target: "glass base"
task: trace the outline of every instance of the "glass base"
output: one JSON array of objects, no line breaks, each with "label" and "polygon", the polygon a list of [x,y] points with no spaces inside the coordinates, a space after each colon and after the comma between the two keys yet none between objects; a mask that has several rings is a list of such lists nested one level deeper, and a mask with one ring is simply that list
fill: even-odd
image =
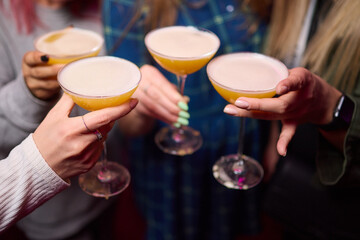
[{"label": "glass base", "polygon": [[120,164],[113,162],[107,162],[107,167],[108,171],[102,177],[103,180],[100,180],[100,176],[99,174],[102,167],[101,161],[96,163],[94,167],[88,172],[80,175],[79,178],[79,184],[83,191],[90,195],[97,197],[101,197],[108,198],[118,194],[125,190],[128,186],[130,182],[130,174],[128,170]]},{"label": "glass base", "polygon": [[231,154],[233,155],[222,156],[213,166],[213,175],[218,182],[228,188],[235,189],[246,190],[255,186],[260,183],[263,177],[264,172],[262,166],[255,160],[245,155]]},{"label": "glass base", "polygon": [[174,155],[182,156],[191,154],[198,150],[202,145],[202,138],[200,132],[191,128],[192,127],[182,126],[181,128],[177,128],[170,126],[162,128],[155,136],[155,141],[157,145],[163,152]]}]

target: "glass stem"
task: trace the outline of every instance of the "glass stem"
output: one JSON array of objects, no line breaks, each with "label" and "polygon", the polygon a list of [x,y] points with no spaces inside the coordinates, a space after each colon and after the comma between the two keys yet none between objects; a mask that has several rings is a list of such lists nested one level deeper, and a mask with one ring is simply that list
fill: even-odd
[{"label": "glass stem", "polygon": [[239,134],[238,151],[238,155],[241,156],[243,155],[244,144],[245,130],[245,119],[244,117],[240,117],[240,127]]},{"label": "glass stem", "polygon": [[187,76],[188,75],[176,75],[178,84],[178,90],[181,95],[184,96],[184,89],[185,83]]},{"label": "glass stem", "polygon": [[[176,75],[177,79],[178,86],[178,90],[181,95],[184,96],[184,89],[185,83],[187,76],[188,75]],[[173,138],[177,138],[181,139],[183,138],[182,134],[183,134],[182,130],[183,128],[182,124],[180,128],[179,128],[175,131],[175,135],[173,135]]]},{"label": "glass stem", "polygon": [[98,177],[100,181],[104,181],[108,180],[109,176],[108,170],[107,167],[107,152],[106,141],[104,141],[103,144],[103,150],[102,152],[100,162],[101,160],[101,169],[99,173],[98,172]]}]

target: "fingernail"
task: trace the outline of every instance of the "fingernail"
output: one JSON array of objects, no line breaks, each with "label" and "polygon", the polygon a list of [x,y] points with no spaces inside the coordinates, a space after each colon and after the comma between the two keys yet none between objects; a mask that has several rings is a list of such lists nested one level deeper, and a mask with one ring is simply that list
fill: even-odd
[{"label": "fingernail", "polygon": [[138,99],[132,98],[129,103],[131,109],[133,109],[138,103]]},{"label": "fingernail", "polygon": [[189,123],[188,119],[183,118],[179,117],[177,121],[178,124],[179,122],[179,124],[187,126]]},{"label": "fingernail", "polygon": [[280,95],[282,95],[288,92],[289,90],[290,89],[286,86],[281,86],[280,91],[277,93]]},{"label": "fingernail", "polygon": [[184,111],[180,111],[179,113],[179,117],[185,118],[189,119],[187,118],[190,118],[190,114],[188,112]]},{"label": "fingernail", "polygon": [[173,124],[174,127],[179,128],[181,127],[181,124],[177,122]]},{"label": "fingernail", "polygon": [[226,106],[224,109],[224,113],[230,114],[231,115],[235,115],[237,113],[236,110],[235,111],[232,107]]},{"label": "fingernail", "polygon": [[235,103],[236,106],[240,108],[247,109],[249,107],[249,103],[245,101],[241,100],[236,100]]},{"label": "fingernail", "polygon": [[181,101],[179,102],[178,103],[178,108],[179,106],[182,110],[187,111],[188,111],[188,107],[187,103],[186,103],[182,101]]},{"label": "fingernail", "polygon": [[49,57],[46,55],[42,55],[41,57],[41,61],[45,63],[47,63],[49,61]]},{"label": "fingernail", "polygon": [[184,96],[185,100],[187,103],[190,102],[190,97],[186,96]]}]

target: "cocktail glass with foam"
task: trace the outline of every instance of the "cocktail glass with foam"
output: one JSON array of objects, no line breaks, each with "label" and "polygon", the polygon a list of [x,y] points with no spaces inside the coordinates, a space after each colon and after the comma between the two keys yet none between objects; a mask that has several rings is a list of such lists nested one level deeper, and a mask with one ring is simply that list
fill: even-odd
[{"label": "cocktail glass with foam", "polygon": [[69,27],[64,29],[47,33],[41,36],[34,41],[35,49],[49,56],[48,64],[66,64],[75,60],[87,57],[97,56],[101,49],[104,41],[102,36],[92,31],[78,28]]},{"label": "cocktail glass with foam", "polygon": [[[176,75],[178,82],[178,91],[184,96],[184,88],[187,75],[196,72],[206,65],[211,58],[215,55],[220,45],[220,40],[215,34],[207,30],[189,26],[173,26],[156,29],[148,33],[145,38],[145,44],[148,50],[157,63],[166,70]],[[186,155],[191,154],[197,150],[202,146],[202,138],[200,132],[188,126],[182,126],[179,128],[172,126],[168,126],[161,129],[155,136],[155,141],[161,150],[167,153],[175,155]]]},{"label": "cocktail glass with foam", "polygon": [[[92,57],[78,60],[70,63],[60,70],[58,74],[58,81],[64,92],[71,96],[76,104],[85,109],[91,111],[119,105],[129,100],[132,95],[135,91],[141,79],[141,74],[139,68],[134,64],[127,60],[115,57],[105,56],[100,57]],[[88,172],[79,176],[79,183],[81,188],[90,195],[98,197],[109,197],[120,193],[129,185],[130,179],[130,175],[127,169],[118,163],[107,161],[106,152],[106,145],[104,141],[104,149],[102,159]]]},{"label": "cocktail glass with foam", "polygon": [[[260,98],[271,98],[276,94],[275,89],[278,82],[288,77],[288,69],[283,63],[273,58],[263,55],[255,53],[248,53],[234,53],[222,55],[211,60],[207,67],[207,74],[212,84],[219,94],[226,100],[231,103],[235,102],[237,98],[241,97]],[[240,128],[238,153],[221,157],[213,166],[213,174],[217,181],[229,188],[246,190],[255,186],[263,179],[263,169],[257,161],[250,157],[243,154],[243,150],[245,127],[245,119],[240,117]]]}]

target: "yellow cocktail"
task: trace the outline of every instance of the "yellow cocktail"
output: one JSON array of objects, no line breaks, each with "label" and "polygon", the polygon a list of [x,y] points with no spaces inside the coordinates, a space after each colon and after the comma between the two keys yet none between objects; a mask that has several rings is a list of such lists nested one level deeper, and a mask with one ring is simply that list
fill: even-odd
[{"label": "yellow cocktail", "polygon": [[90,57],[98,55],[100,51],[104,41],[102,36],[92,31],[78,28],[72,28],[70,27],[62,30],[54,31],[50,32],[41,36],[35,40],[35,48],[39,51],[49,56],[48,64],[66,64],[73,61],[83,58]]},{"label": "yellow cocktail", "polygon": [[[172,26],[153,30],[145,36],[145,44],[151,55],[160,66],[177,76],[179,93],[184,94],[184,85],[187,75],[195,72],[204,67],[217,51],[220,45],[220,40],[215,34],[207,30],[189,26]],[[175,155],[184,155],[191,154],[202,146],[202,138],[199,132],[187,126],[183,126],[178,129],[171,127],[162,128],[155,137],[156,144],[165,152]]]},{"label": "yellow cocktail", "polygon": [[207,69],[208,76],[212,84],[218,93],[226,100],[231,103],[235,102],[237,98],[241,97],[264,98],[269,98],[275,96],[275,87],[279,81],[285,79],[288,75],[288,70],[284,64],[277,60],[257,53],[234,53],[230,54],[225,54],[214,59],[208,64]]},{"label": "yellow cocktail", "polygon": [[[288,69],[282,62],[270,57],[255,53],[230,53],[215,58],[207,65],[207,74],[212,84],[218,93],[228,102],[233,103],[240,97],[263,98],[271,98],[276,94],[275,89],[277,84],[282,80],[288,77]],[[238,153],[222,157],[213,165],[213,174],[217,181],[227,187],[235,189],[247,189],[256,186],[261,180],[263,176],[263,170],[260,164],[255,160],[250,157],[243,154],[243,147],[245,123],[244,118],[240,118],[240,123],[239,146]]]},{"label": "yellow cocktail", "polygon": [[141,76],[139,69],[136,65],[124,59],[107,56],[101,57],[94,57],[78,60],[68,64],[64,68],[59,71],[58,78],[59,84],[66,93],[70,95],[76,104],[85,109],[91,111],[114,106],[119,105],[129,100],[132,95],[135,91],[139,83]]},{"label": "yellow cocktail", "polygon": [[[139,68],[134,64],[124,59],[106,56],[100,57],[93,57],[81,59],[70,63],[60,70],[58,74],[58,81],[64,92],[70,95],[76,104],[90,111],[119,105],[129,100],[136,89],[141,79],[141,74]],[[106,151],[104,151],[102,161],[98,163],[88,172],[79,176],[79,183],[81,188],[88,194],[99,197],[109,197],[120,193],[129,185],[130,179],[130,175],[126,168],[117,163],[106,161]],[[104,149],[106,149],[105,141],[104,143]]]},{"label": "yellow cocktail", "polygon": [[166,70],[179,76],[191,74],[197,71],[207,64],[209,60],[213,57],[220,45],[220,41],[216,35],[208,31],[189,26],[173,26],[169,27],[157,29],[146,35],[145,43],[150,53],[157,62]]}]

